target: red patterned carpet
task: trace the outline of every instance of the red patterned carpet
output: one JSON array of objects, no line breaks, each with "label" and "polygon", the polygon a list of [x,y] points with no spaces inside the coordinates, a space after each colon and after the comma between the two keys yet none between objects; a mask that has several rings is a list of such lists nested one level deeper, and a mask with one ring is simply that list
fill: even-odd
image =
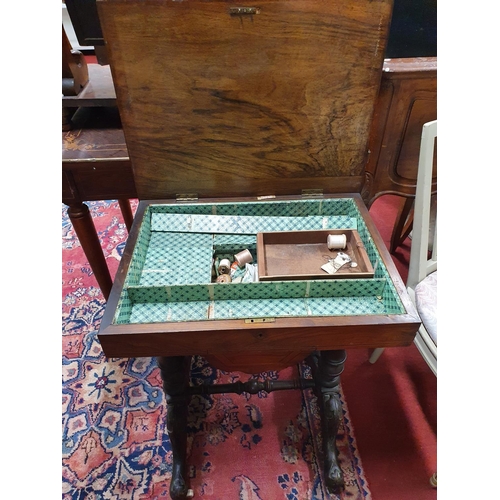
[{"label": "red patterned carpet", "polygon": [[[436,468],[435,410],[436,388],[435,378],[413,347],[402,349],[388,349],[375,365],[367,364],[368,350],[349,351],[342,383],[343,424],[337,440],[347,488],[340,496],[329,496],[325,491],[321,469],[321,437],[316,400],[310,391],[287,391],[250,396],[233,394],[193,397],[190,408],[188,458],[194,498],[256,500],[370,499],[395,500],[436,498],[436,491],[429,486],[428,478]],[[167,499],[171,465],[171,449],[165,429],[165,405],[158,368],[152,358],[105,359],[96,336],[105,302],[63,208],[62,296],[63,330],[63,430],[62,441],[63,499]],[[116,271],[127,234],[117,202],[88,203],[113,277]],[[194,358],[192,373],[193,382],[230,382],[250,377],[240,373],[227,373],[214,370],[201,358]],[[268,372],[267,377],[287,379],[308,368],[301,365],[281,372]],[[403,249],[398,267],[404,275],[408,249]],[[380,210],[375,222],[383,226],[385,210]]]}]

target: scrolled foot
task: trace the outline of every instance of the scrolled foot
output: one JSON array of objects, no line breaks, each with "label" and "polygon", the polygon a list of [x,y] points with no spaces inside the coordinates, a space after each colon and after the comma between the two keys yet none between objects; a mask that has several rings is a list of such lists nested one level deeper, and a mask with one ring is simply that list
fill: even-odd
[{"label": "scrolled foot", "polygon": [[327,490],[330,494],[337,494],[345,488],[344,478],[338,462],[339,453],[336,444],[337,433],[342,420],[342,406],[339,394],[340,374],[342,373],[346,355],[344,350],[336,351],[325,351],[320,354],[318,369],[315,376],[316,384],[316,392],[320,406],[322,427],[324,462],[324,479]]},{"label": "scrolled foot", "polygon": [[172,500],[185,500],[189,498],[188,493],[188,488],[185,480],[181,472],[180,467],[176,467],[174,464],[170,486],[170,495]]},{"label": "scrolled foot", "polygon": [[327,490],[331,494],[336,494],[343,490],[345,486],[343,474],[336,460],[332,460],[332,461],[328,463],[328,460],[325,464],[325,482]]}]

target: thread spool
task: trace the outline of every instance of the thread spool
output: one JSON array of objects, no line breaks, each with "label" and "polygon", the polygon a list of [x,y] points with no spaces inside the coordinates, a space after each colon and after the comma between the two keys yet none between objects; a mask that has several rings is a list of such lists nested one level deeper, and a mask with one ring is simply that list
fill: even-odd
[{"label": "thread spool", "polygon": [[327,243],[328,249],[332,250],[337,249],[343,249],[345,248],[347,243],[347,239],[345,234],[335,235],[330,234],[327,238]]},{"label": "thread spool", "polygon": [[232,279],[230,275],[228,274],[221,274],[217,277],[216,282],[219,283],[228,283],[232,282]]},{"label": "thread spool", "polygon": [[248,249],[246,249],[234,255],[235,261],[236,261],[238,266],[241,268],[245,267],[245,264],[250,263],[253,261],[253,257]]},{"label": "thread spool", "polygon": [[228,259],[221,259],[221,260],[218,267],[218,271],[219,275],[224,274],[230,274],[231,264],[230,260]]}]

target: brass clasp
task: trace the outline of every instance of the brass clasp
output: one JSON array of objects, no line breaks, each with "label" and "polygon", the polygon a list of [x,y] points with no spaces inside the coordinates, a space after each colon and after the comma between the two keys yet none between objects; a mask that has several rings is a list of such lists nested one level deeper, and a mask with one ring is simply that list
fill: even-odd
[{"label": "brass clasp", "polygon": [[229,10],[230,15],[232,16],[251,15],[255,15],[260,13],[260,8],[258,7],[230,7]]}]

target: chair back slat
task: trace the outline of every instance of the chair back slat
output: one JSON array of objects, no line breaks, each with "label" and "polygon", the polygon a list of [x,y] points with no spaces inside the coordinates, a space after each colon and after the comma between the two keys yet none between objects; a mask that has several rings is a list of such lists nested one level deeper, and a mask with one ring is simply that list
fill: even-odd
[{"label": "chair back slat", "polygon": [[437,269],[437,216],[435,228],[432,255],[429,259],[429,231],[431,211],[431,195],[434,153],[437,134],[437,120],[424,124],[422,131],[417,180],[411,250],[407,287],[412,289],[429,274]]}]

